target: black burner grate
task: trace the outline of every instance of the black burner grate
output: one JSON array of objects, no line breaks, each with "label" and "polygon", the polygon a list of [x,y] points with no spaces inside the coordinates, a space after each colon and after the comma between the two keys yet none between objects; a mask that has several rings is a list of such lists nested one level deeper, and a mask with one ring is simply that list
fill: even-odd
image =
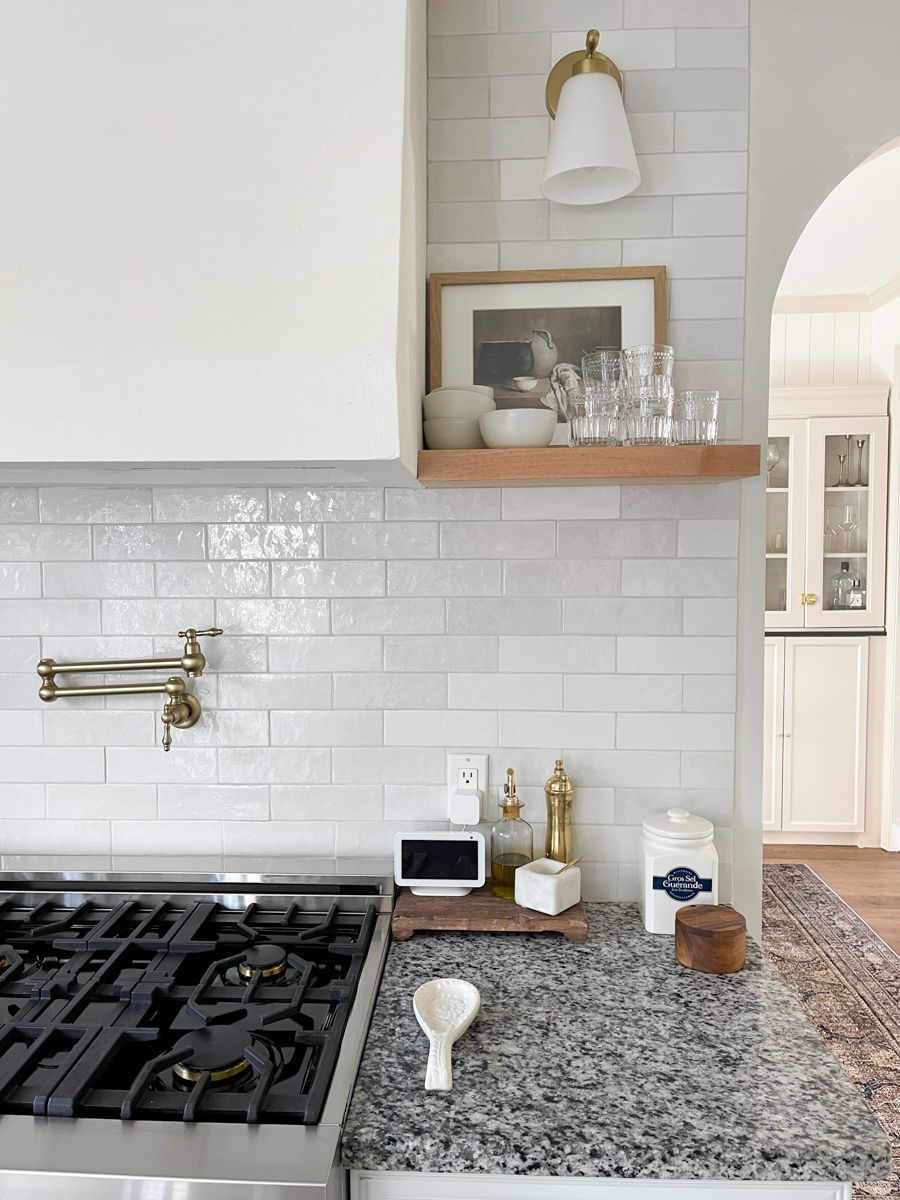
[{"label": "black burner grate", "polygon": [[[362,912],[306,911],[293,902],[280,909],[266,896],[240,910],[210,900],[194,901],[178,895],[173,899],[105,898],[66,903],[71,897],[47,898],[32,906],[9,899],[0,902],[0,1111],[55,1117],[90,1116],[110,1119],[318,1123],[376,918],[374,904]],[[190,1068],[193,1043],[235,1042],[214,1032],[219,1025],[244,1033],[245,1054],[236,1066]],[[197,1030],[211,1030],[199,1040],[188,1035]]]}]

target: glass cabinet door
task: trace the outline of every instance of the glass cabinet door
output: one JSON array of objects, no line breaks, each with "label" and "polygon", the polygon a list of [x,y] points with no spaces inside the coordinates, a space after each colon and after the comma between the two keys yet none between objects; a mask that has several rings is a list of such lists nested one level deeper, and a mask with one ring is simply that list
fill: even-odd
[{"label": "glass cabinet door", "polygon": [[766,459],[767,479],[766,506],[766,574],[765,587],[766,629],[802,627],[804,620],[805,532],[808,422],[801,420],[774,420],[770,422]]},{"label": "glass cabinet door", "polygon": [[887,417],[852,417],[844,418],[816,418],[809,421],[809,523],[806,572],[807,582],[806,626],[812,628],[858,628],[883,626],[884,616],[885,491],[886,483]]}]

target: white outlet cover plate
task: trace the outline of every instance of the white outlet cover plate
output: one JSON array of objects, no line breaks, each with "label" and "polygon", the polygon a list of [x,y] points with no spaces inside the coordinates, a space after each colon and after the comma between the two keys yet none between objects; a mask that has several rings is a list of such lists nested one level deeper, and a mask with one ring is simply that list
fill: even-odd
[{"label": "white outlet cover plate", "polygon": [[453,754],[447,755],[448,771],[447,775],[448,785],[448,807],[450,797],[458,790],[466,790],[459,787],[459,773],[461,769],[474,768],[478,771],[476,789],[481,792],[483,800],[487,798],[488,788],[488,754]]}]

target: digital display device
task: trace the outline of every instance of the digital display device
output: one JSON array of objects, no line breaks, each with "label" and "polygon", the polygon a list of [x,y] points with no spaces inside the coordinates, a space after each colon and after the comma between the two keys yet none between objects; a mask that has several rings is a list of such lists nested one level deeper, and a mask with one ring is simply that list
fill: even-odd
[{"label": "digital display device", "polygon": [[412,832],[397,834],[395,840],[395,881],[402,886],[408,886],[416,895],[464,895],[483,884],[485,879],[485,842],[482,834],[475,832],[425,834]]}]

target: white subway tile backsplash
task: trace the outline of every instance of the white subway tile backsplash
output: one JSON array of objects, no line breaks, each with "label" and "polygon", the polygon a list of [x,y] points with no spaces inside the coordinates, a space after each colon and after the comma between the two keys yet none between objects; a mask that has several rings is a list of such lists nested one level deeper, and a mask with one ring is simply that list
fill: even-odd
[{"label": "white subway tile backsplash", "polygon": [[651,112],[646,113],[632,112],[627,117],[636,153],[640,154],[663,153],[670,153],[676,148],[674,142],[674,123],[675,113]]},{"label": "white subway tile backsplash", "polygon": [[620,28],[622,24],[622,0],[499,0],[499,27],[502,32],[552,31],[567,30],[582,31],[594,26],[602,30]]},{"label": "white subway tile backsplash", "polygon": [[738,518],[740,509],[740,485],[724,484],[715,486],[699,485],[671,485],[635,486],[622,489],[622,516],[629,519],[653,518],[662,519],[722,518]]},{"label": "white subway tile backsplash", "polygon": [[434,78],[494,75],[547,74],[552,64],[550,60],[550,33],[512,33],[489,36],[442,36],[429,38],[429,75]]},{"label": "white subway tile backsplash", "polygon": [[[23,746],[40,746],[43,740],[42,713],[21,709],[17,711],[7,709],[0,720],[0,745]],[[2,701],[4,705],[11,703],[5,695]]]},{"label": "white subway tile backsplash", "polygon": [[689,110],[746,110],[748,102],[748,73],[746,69],[680,69],[676,70],[629,70],[625,80],[624,96],[626,109],[633,112],[655,111],[671,112]]},{"label": "white subway tile backsplash", "polygon": [[713,361],[718,359],[733,360],[742,353],[743,337],[743,321],[735,319],[713,319],[709,320],[673,320],[669,322],[668,331],[669,340],[675,349],[675,353],[689,360],[704,359]]},{"label": "white subway tile backsplash", "polygon": [[417,598],[338,600],[333,601],[332,624],[335,634],[423,634],[444,632],[444,603],[441,599]]},{"label": "white subway tile backsplash", "polygon": [[443,596],[448,595],[492,596],[501,595],[501,563],[477,560],[469,562],[459,560],[426,562],[406,561],[388,562],[387,567],[387,590],[389,595]]},{"label": "white subway tile backsplash", "polygon": [[151,712],[132,712],[101,710],[65,709],[60,706],[71,701],[61,701],[52,709],[48,706],[43,715],[44,742],[48,745],[63,746],[149,746],[154,745],[156,718]]},{"label": "white subway tile backsplash", "polygon": [[498,638],[494,636],[456,636],[449,635],[437,637],[385,637],[384,642],[384,666],[387,671],[492,671],[498,668]]},{"label": "white subway tile backsplash", "polygon": [[504,746],[528,748],[538,746],[545,746],[563,749],[612,749],[615,745],[615,716],[611,714],[560,712],[500,712],[500,744]]},{"label": "white subway tile backsplash", "polygon": [[685,676],[683,694],[683,708],[685,712],[734,712],[736,705],[736,677],[728,675],[720,676]]},{"label": "white subway tile backsplash", "polygon": [[[673,204],[673,232],[676,238],[698,239],[698,269],[693,271],[681,261],[679,272],[682,277],[716,275],[743,277],[743,257],[742,238],[731,238],[723,249],[719,270],[712,270],[708,260],[715,248],[708,239],[724,239],[726,235],[742,235],[746,225],[746,195],[738,193],[713,195],[689,195],[675,196]],[[688,246],[686,253],[691,254]]]},{"label": "white subway tile backsplash", "polygon": [[452,634],[516,634],[525,635],[556,634],[562,632],[562,601],[554,598],[530,598],[505,597],[501,598],[454,598],[446,600],[448,632]]},{"label": "white subway tile backsplash", "polygon": [[0,523],[33,523],[39,521],[38,492],[36,488],[0,487]]},{"label": "white subway tile backsplash", "polygon": [[625,674],[733,674],[735,670],[735,642],[734,638],[706,636],[671,638],[673,637],[622,637],[618,638],[617,657],[618,672]]},{"label": "white subway tile backsplash", "polygon": [[[685,279],[672,281],[670,289],[669,317],[675,321],[704,318],[743,318],[744,288],[742,279],[713,279],[695,280]],[[715,363],[712,370],[718,370],[719,363]],[[721,386],[717,389],[724,394],[726,390]]]},{"label": "white subway tile backsplash", "polygon": [[204,703],[203,719],[192,728],[178,731],[179,746],[247,746],[266,745],[269,741],[269,714],[263,711],[215,710],[212,703]]},{"label": "white subway tile backsplash", "polygon": [[437,244],[429,245],[427,251],[427,273],[470,271],[491,271],[499,269],[500,255],[499,245],[495,243],[474,243],[470,244]]},{"label": "white subway tile backsplash", "polygon": [[219,774],[222,782],[250,784],[271,783],[328,783],[331,772],[331,751],[326,748],[258,747],[240,747],[219,750]]},{"label": "white subway tile backsplash", "polygon": [[269,643],[269,664],[273,672],[379,671],[382,666],[382,639],[378,637],[336,637],[321,636],[317,637],[272,638]]},{"label": "white subway tile backsplash", "polygon": [[159,563],[156,568],[156,580],[157,594],[163,597],[224,596],[256,597],[268,595],[270,591],[269,568],[268,563],[248,562],[207,562],[203,563]]},{"label": "white subway tile backsplash", "polygon": [[143,522],[149,522],[152,518],[152,495],[150,489],[134,489],[70,487],[57,486],[39,490],[40,521],[50,523]]},{"label": "white subway tile backsplash", "polygon": [[468,749],[498,745],[498,715],[496,711],[420,711],[412,710],[386,711],[384,715],[384,741],[387,746],[427,746],[456,747]]},{"label": "white subway tile backsplash", "polygon": [[[328,601],[323,599],[248,599],[244,600],[218,600],[216,607],[218,624],[233,633],[276,635],[295,635],[328,633]],[[199,627],[199,622],[195,622],[195,627]]]},{"label": "white subway tile backsplash", "polygon": [[709,27],[747,26],[749,0],[625,0],[624,22],[627,26],[644,28],[653,27],[684,26]]},{"label": "white subway tile backsplash", "polygon": [[[464,78],[439,78],[428,80],[428,115],[431,120],[446,119],[487,118],[491,113],[489,95],[489,80],[485,78],[478,79]],[[478,198],[494,198],[489,196],[465,197],[457,195],[445,196],[434,195],[432,174],[429,170],[428,188],[431,198],[445,199]]]},{"label": "white subway tile backsplash", "polygon": [[219,677],[219,702],[223,708],[238,709],[283,709],[330,708],[332,704],[332,683],[330,674],[294,673],[264,674],[264,673],[241,675],[223,675]]},{"label": "white subway tile backsplash", "polygon": [[427,832],[447,828],[445,823],[438,824],[422,821],[397,823],[388,821],[370,822],[352,822],[348,821],[339,823],[336,828],[336,846],[335,851],[338,856],[366,856],[375,855],[389,858],[393,853],[393,844],[396,833],[420,830]]},{"label": "white subway tile backsplash", "polygon": [[734,596],[737,589],[737,562],[733,559],[685,559],[642,559],[625,560],[622,565],[622,594],[628,596]]},{"label": "white subway tile backsplash", "polygon": [[429,154],[431,161],[468,161],[478,159],[539,158],[546,155],[549,136],[549,116],[544,116],[429,121],[428,138]]},{"label": "white subway tile backsplash", "polygon": [[616,746],[621,749],[732,751],[734,744],[734,718],[730,714],[660,713],[620,713],[616,720]]},{"label": "white subway tile backsplash", "polygon": [[111,824],[112,854],[117,855],[222,855],[222,826],[220,821],[166,821],[157,819],[153,821],[131,820],[114,820]]},{"label": "white subway tile backsplash", "polygon": [[622,264],[622,242],[617,240],[589,241],[510,242],[500,245],[500,269],[505,270],[578,268],[593,267],[616,267]]},{"label": "white subway tile backsplash", "polygon": [[335,823],[329,820],[302,821],[286,820],[273,820],[266,822],[227,821],[222,823],[223,847],[224,853],[244,859],[248,856],[261,855],[283,858],[286,854],[293,857],[332,857],[335,851]]},{"label": "white subway tile backsplash", "polygon": [[271,566],[273,595],[279,597],[382,596],[385,592],[385,567],[383,563],[374,561],[358,562],[273,562]]},{"label": "white subway tile backsplash", "polygon": [[370,672],[359,674],[335,674],[334,679],[334,702],[336,708],[363,709],[447,708],[447,679],[444,674],[432,673],[384,673]]},{"label": "white subway tile backsplash", "polygon": [[199,629],[213,625],[214,607],[212,599],[139,599],[121,600],[107,599],[102,602],[102,627],[105,634],[137,635],[142,634],[159,634],[172,636],[180,630],[190,627]]},{"label": "white subway tile backsplash", "polygon": [[739,524],[738,520],[682,520],[678,526],[678,557],[736,557],[738,552]]},{"label": "white subway tile backsplash", "polygon": [[272,818],[276,821],[308,820],[312,821],[377,820],[383,816],[382,786],[378,785],[341,786],[333,785],[271,785]]},{"label": "white subway tile backsplash", "polygon": [[441,525],[441,558],[477,558],[551,558],[554,554],[555,526],[552,521],[532,521],[474,522],[457,521]]},{"label": "white subway tile backsplash", "polygon": [[[743,153],[674,153],[670,154],[643,154],[638,156],[638,163],[641,174],[641,183],[635,195],[650,197],[669,197],[687,194],[720,193],[744,193],[747,180],[747,156]],[[658,231],[649,232],[646,236],[651,236]]]},{"label": "white subway tile backsplash", "polygon": [[0,844],[3,848],[4,856],[20,854],[39,855],[110,855],[110,823],[104,820],[61,820],[57,819],[27,820],[0,820]]},{"label": "white subway tile backsplash", "polygon": [[436,784],[445,782],[446,771],[445,752],[444,748],[392,747],[349,748],[335,747],[333,751],[333,779],[334,783],[369,784],[376,782],[386,784]]},{"label": "white subway tile backsplash", "polygon": [[156,522],[255,522],[264,521],[267,516],[267,499],[265,489],[219,489],[211,487],[190,488],[153,488],[154,518]]},{"label": "white subway tile backsplash", "polygon": [[599,486],[580,488],[561,487],[555,488],[502,488],[502,514],[504,520],[559,520],[613,519],[619,517],[620,491],[618,487]]},{"label": "white subway tile backsplash", "polygon": [[48,597],[148,597],[154,594],[153,566],[149,563],[110,562],[96,563],[58,563],[50,562],[43,565],[43,582],[44,594]]},{"label": "white subway tile backsplash", "polygon": [[682,707],[682,680],[681,675],[567,674],[564,680],[564,707],[570,712],[583,711],[595,713],[679,711]]},{"label": "white subway tile backsplash", "polygon": [[41,594],[41,565],[36,562],[18,562],[14,563],[0,563],[0,598],[38,598]]},{"label": "white subway tile backsplash", "polygon": [[386,820],[405,822],[414,820],[439,822],[447,820],[448,812],[448,796],[446,784],[439,786],[390,785],[384,788],[384,816]]},{"label": "white subway tile backsplash", "polygon": [[381,520],[384,514],[383,494],[381,489],[363,488],[329,489],[307,488],[274,489],[269,492],[269,515],[271,520],[290,522],[304,521],[309,522],[354,521]]},{"label": "white subway tile backsplash", "polygon": [[682,755],[681,770],[681,787],[716,788],[729,788],[733,786],[734,778],[734,753],[719,752],[685,751]]},{"label": "white subway tile backsplash", "polygon": [[569,636],[531,637],[503,636],[500,640],[500,670],[507,672],[602,672],[615,670],[615,639],[611,637]]},{"label": "white subway tile backsplash", "polygon": [[243,820],[265,821],[269,819],[269,788],[264,785],[242,786],[160,784],[159,789],[158,814],[161,820],[196,820],[200,821]]},{"label": "white subway tile backsplash", "polygon": [[[37,663],[42,656],[40,639],[31,637],[0,637],[0,671],[7,672],[31,672],[35,670]],[[51,652],[47,651],[46,656],[53,656]]]},{"label": "white subway tile backsplash", "polygon": [[676,59],[678,67],[694,68],[743,67],[748,66],[748,28],[686,28],[677,30]]},{"label": "white subway tile backsplash", "polygon": [[103,820],[120,819],[153,820],[157,815],[157,788],[151,784],[117,784],[107,783],[100,787],[93,784],[59,784],[46,785],[46,814],[50,819],[65,820]]},{"label": "white subway tile backsplash", "polygon": [[[540,189],[544,171],[544,159],[509,159],[500,163],[500,199],[504,201],[514,201],[531,200],[545,202]],[[505,230],[502,235],[503,240],[531,240],[533,234],[529,233],[526,238],[515,239]],[[547,212],[542,209],[541,220],[546,223]]]},{"label": "white subway tile backsplash", "polygon": [[547,236],[549,204],[545,199],[513,199],[490,202],[460,202],[443,204],[433,203],[429,205],[429,239],[432,243],[449,242],[469,242],[522,241],[541,240]]},{"label": "white subway tile backsplash", "polygon": [[[554,239],[577,239],[653,237],[669,237],[672,233],[672,195],[648,194],[646,188],[643,193],[600,205],[572,205],[550,204],[550,236]],[[650,157],[672,157],[662,155]]]},{"label": "white subway tile backsplash", "polygon": [[530,561],[515,561],[504,563],[504,594],[512,596],[588,596],[615,595],[619,593],[621,565],[618,561],[571,560],[555,561],[549,571],[545,560]]},{"label": "white subway tile backsplash", "polygon": [[728,110],[720,112],[680,112],[675,115],[675,150],[679,152],[746,151],[748,140],[748,113],[737,110]]},{"label": "white subway tile backsplash", "polygon": [[577,749],[567,753],[565,761],[566,768],[572,778],[589,778],[595,785],[612,787],[629,786],[673,787],[679,785],[679,752],[673,751],[588,750]]},{"label": "white subway tile backsplash", "polygon": [[476,34],[498,32],[498,0],[428,0],[428,30],[431,35]]},{"label": "white subway tile backsplash", "polygon": [[206,554],[206,538],[205,525],[162,524],[158,525],[98,525],[94,527],[94,558],[104,560],[140,559],[151,560],[202,560]]},{"label": "white subway tile backsplash", "polygon": [[211,559],[317,559],[322,557],[322,532],[319,524],[267,524],[253,525],[230,523],[226,524],[212,524],[208,526],[209,554]]},{"label": "white subway tile backsplash", "polygon": [[[173,746],[169,753],[163,753],[159,747],[109,747],[106,752],[106,778],[112,783],[181,783],[186,782],[211,783],[216,781],[217,765],[217,751],[210,748],[182,748],[175,745],[173,736]],[[74,750],[65,750],[65,754],[74,754]]]},{"label": "white subway tile backsplash", "polygon": [[500,520],[501,497],[499,489],[397,489],[387,488],[385,492],[385,516],[388,521],[453,521],[458,520],[485,521]]},{"label": "white subway tile backsplash", "polygon": [[529,75],[499,76],[489,80],[489,114],[493,117],[542,116],[546,113],[545,87],[547,78],[541,74]]},{"label": "white subway tile backsplash", "polygon": [[686,788],[678,789],[632,788],[618,788],[615,793],[615,822],[621,825],[640,825],[645,817],[676,806],[687,808],[690,812],[704,817],[718,826],[730,824],[733,804],[733,792],[729,789]]},{"label": "white subway tile backsplash", "polygon": [[[634,239],[623,242],[623,265],[632,266],[650,262],[666,265],[668,275],[672,278],[692,278],[726,276],[742,277],[744,269],[745,248],[744,237],[700,236],[677,236],[671,239]],[[676,233],[678,228],[676,213]]]},{"label": "white subway tile backsplash", "polygon": [[57,635],[98,634],[100,630],[100,604],[98,600],[75,599],[71,600],[53,599],[28,600],[24,599],[0,599],[0,635]]},{"label": "white subway tile backsplash", "polygon": [[85,560],[91,558],[90,539],[90,529],[82,526],[68,525],[36,525],[13,524],[0,526],[0,561],[70,561]]},{"label": "white subway tile backsplash", "polygon": [[[470,201],[495,201],[500,199],[500,163],[488,160],[478,160],[470,162],[435,162],[430,165],[428,175],[428,194],[432,202]],[[453,80],[449,81],[432,81],[436,83],[470,84],[470,80]]]},{"label": "white subway tile backsplash", "polygon": [[438,526],[435,522],[392,522],[336,524],[325,526],[325,554],[328,559],[341,559],[436,558],[438,554]]},{"label": "white subway tile backsplash", "polygon": [[[670,29],[636,30],[631,29],[611,30],[605,29],[601,34],[602,52],[613,59],[620,71],[626,72],[654,71],[674,67],[676,63],[675,32]],[[583,49],[585,45],[585,30],[573,30],[552,33],[551,54],[554,62],[568,53]],[[626,96],[629,86],[626,82]]]},{"label": "white subway tile backsplash", "polygon": [[273,711],[270,715],[272,745],[280,746],[364,746],[381,744],[383,737],[383,717],[380,711],[354,711],[310,710],[306,711]]},{"label": "white subway tile backsplash", "polygon": [[624,597],[620,598],[572,598],[565,601],[565,634],[594,634],[615,635],[649,633],[656,635],[680,634],[682,630],[682,608],[680,600],[670,599]]},{"label": "white subway tile backsplash", "polygon": [[652,556],[668,557],[675,553],[677,528],[673,521],[600,521],[581,520],[572,522],[560,521],[558,527],[558,553],[560,558],[626,558]]},{"label": "white subway tile backsplash", "polygon": [[737,600],[733,598],[718,598],[714,599],[690,598],[684,600],[683,629],[685,636],[716,635],[732,635],[736,634],[737,616]]},{"label": "white subway tile backsplash", "polygon": [[536,711],[562,709],[562,674],[494,673],[487,674],[471,673],[449,674],[448,681],[448,703],[450,708],[496,710],[503,709]]}]

